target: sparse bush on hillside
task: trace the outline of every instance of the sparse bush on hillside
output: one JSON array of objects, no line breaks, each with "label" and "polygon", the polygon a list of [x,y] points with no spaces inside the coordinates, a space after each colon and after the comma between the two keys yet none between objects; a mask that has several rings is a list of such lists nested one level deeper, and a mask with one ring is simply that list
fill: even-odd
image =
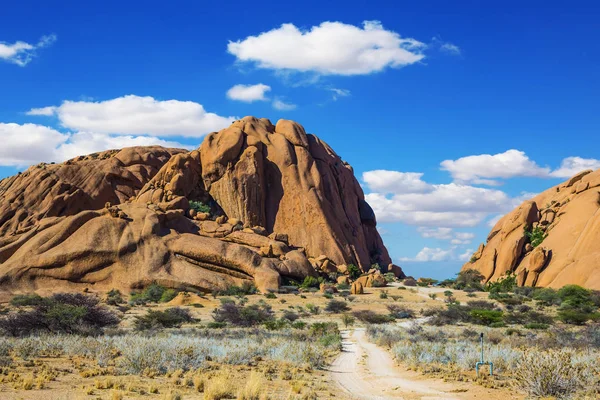
[{"label": "sparse bush on hillside", "polygon": [[194,320],[188,310],[186,309],[175,307],[177,308],[170,308],[163,311],[155,310],[149,310],[145,315],[136,317],[134,323],[136,330],[144,330],[168,328],[179,327],[184,323],[193,321]]},{"label": "sparse bush on hillside", "polygon": [[196,201],[193,200],[189,201],[190,209],[192,209],[199,213],[206,213],[210,214],[211,210],[210,206],[207,205],[200,201]]},{"label": "sparse bush on hillside", "polygon": [[389,315],[379,314],[371,310],[361,310],[353,312],[353,316],[357,319],[364,323],[373,324],[379,324],[391,322],[395,319]]},{"label": "sparse bush on hillside", "polygon": [[40,305],[46,300],[40,296],[33,293],[31,294],[16,295],[10,300],[10,304],[17,307],[36,306]]},{"label": "sparse bush on hillside", "polygon": [[408,308],[395,304],[387,304],[386,307],[388,310],[390,314],[390,316],[396,319],[400,319],[413,318],[414,316],[414,311]]},{"label": "sparse bush on hillside", "polygon": [[106,298],[106,302],[108,305],[112,305],[116,306],[125,302],[120,291],[116,289],[113,289],[108,292],[107,293]]},{"label": "sparse bush on hillside", "polygon": [[528,238],[531,244],[534,248],[540,245],[544,240],[547,236],[547,234],[538,226],[534,227],[536,228],[530,229],[525,228],[524,232],[526,237]]},{"label": "sparse bush on hillside", "polygon": [[485,279],[479,271],[472,269],[468,269],[463,271],[459,272],[452,288],[459,290],[472,289],[479,291],[483,291],[483,286],[481,282]]},{"label": "sparse bush on hillside", "polygon": [[173,299],[177,294],[179,292],[173,289],[169,289],[163,286],[156,283],[153,283],[147,287],[140,293],[132,293],[129,301],[130,305],[142,305],[148,303],[152,303],[167,302]]},{"label": "sparse bush on hillside", "polygon": [[347,267],[350,279],[354,280],[358,278],[361,274],[362,273],[358,266],[349,263]]},{"label": "sparse bush on hillside", "polygon": [[505,293],[514,292],[515,288],[517,287],[516,282],[516,275],[509,272],[504,276],[497,280],[492,282],[488,282],[485,288],[485,290],[491,293]]},{"label": "sparse bush on hillside", "polygon": [[346,312],[350,310],[350,308],[346,302],[345,301],[335,300],[330,300],[327,304],[325,308],[325,311],[331,313],[337,314]]},{"label": "sparse bush on hillside", "polygon": [[403,281],[403,285],[412,287],[417,286],[417,281],[413,278],[407,278]]},{"label": "sparse bush on hillside", "polygon": [[221,306],[213,311],[213,319],[217,322],[222,322],[237,326],[247,327],[259,325],[274,320],[274,314],[271,307],[267,304],[263,302],[251,305],[243,306],[234,302],[226,302],[221,304]]},{"label": "sparse bush on hillside", "polygon": [[304,289],[315,288],[319,288],[320,285],[322,281],[317,278],[308,275],[300,285],[300,287]]},{"label": "sparse bush on hillside", "polygon": [[99,300],[93,297],[81,294],[59,293],[47,298],[37,298],[32,302],[33,296],[25,303],[30,304],[38,303],[30,310],[9,314],[0,320],[0,329],[5,333],[12,336],[23,336],[41,332],[62,333],[70,333],[86,335],[101,333],[103,328],[119,324],[119,319],[115,314],[99,305]]}]

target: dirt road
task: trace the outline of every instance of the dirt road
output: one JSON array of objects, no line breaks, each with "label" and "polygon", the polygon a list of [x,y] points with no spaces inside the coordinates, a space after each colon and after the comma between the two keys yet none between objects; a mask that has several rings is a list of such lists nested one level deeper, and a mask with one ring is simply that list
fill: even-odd
[{"label": "dirt road", "polygon": [[443,399],[509,399],[522,397],[513,397],[508,391],[491,390],[472,383],[452,382],[443,382],[437,379],[430,379],[418,373],[411,371],[405,371],[395,365],[390,353],[367,340],[364,328],[359,328],[352,331],[342,331],[343,341],[343,351],[331,366],[330,371],[333,379],[346,393],[351,399],[377,400],[386,399],[422,399],[426,400]]}]

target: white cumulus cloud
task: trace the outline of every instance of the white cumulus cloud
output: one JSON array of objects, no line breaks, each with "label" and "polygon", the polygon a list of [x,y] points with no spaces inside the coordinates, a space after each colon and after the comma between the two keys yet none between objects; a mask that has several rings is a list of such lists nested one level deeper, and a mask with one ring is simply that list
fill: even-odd
[{"label": "white cumulus cloud", "polygon": [[220,116],[214,113],[207,112],[201,104],[190,101],[168,100],[157,100],[149,96],[144,97],[133,95],[129,95],[105,101],[65,101],[59,106],[53,106],[33,109],[28,112],[29,115],[53,115],[57,117],[63,127],[77,131],[86,131],[116,135],[182,136],[189,137],[201,137],[208,133],[222,129],[230,125],[237,118]]},{"label": "white cumulus cloud", "polygon": [[43,36],[36,44],[31,44],[22,41],[18,41],[12,44],[4,42],[0,42],[0,59],[24,67],[36,56],[36,50],[49,46],[55,42],[57,38],[53,33],[52,35]]},{"label": "white cumulus cloud", "polygon": [[362,176],[363,180],[372,191],[383,193],[395,193],[399,194],[408,193],[421,193],[431,191],[433,186],[427,183],[422,180],[423,173],[407,172],[402,172],[387,170],[375,170],[364,172]]},{"label": "white cumulus cloud", "polygon": [[516,177],[547,177],[551,170],[547,167],[541,167],[533,161],[522,151],[512,149],[504,152],[492,155],[488,154],[474,155],[460,158],[456,160],[446,160],[441,163],[442,170],[448,171],[457,182],[493,185],[497,185],[500,183],[494,179],[500,178],[504,179]]},{"label": "white cumulus cloud", "polygon": [[453,230],[455,229],[444,227],[431,228],[429,227],[420,227],[416,230],[425,238],[431,238],[448,241],[454,245],[463,245],[468,244],[472,241],[475,236],[472,232],[457,232]]},{"label": "white cumulus cloud", "polygon": [[425,247],[419,251],[415,257],[404,257],[400,258],[400,261],[407,262],[417,262],[446,261],[454,258],[454,248],[447,249],[437,248],[433,248]]},{"label": "white cumulus cloud", "polygon": [[550,174],[552,177],[565,178],[569,178],[573,176],[582,171],[590,169],[595,170],[600,168],[600,160],[596,159],[587,159],[579,157],[568,157],[562,160],[560,167],[555,170]]},{"label": "white cumulus cloud", "polygon": [[250,62],[261,68],[282,71],[312,72],[324,75],[360,75],[378,72],[390,67],[396,68],[416,63],[424,58],[422,51],[427,45],[412,38],[402,38],[398,33],[384,29],[379,21],[365,21],[361,27],[343,23],[327,21],[303,31],[291,23],[283,24],[278,28],[227,44],[228,52],[235,56],[238,62]]},{"label": "white cumulus cloud", "polygon": [[159,138],[146,136],[115,136],[99,133],[84,132],[68,133],[63,133],[49,127],[28,123],[24,124],[8,123],[0,123],[0,140],[2,144],[0,148],[0,166],[15,166],[22,167],[42,162],[61,162],[77,156],[112,149],[117,149],[125,147],[157,145],[168,147],[186,148],[186,146],[176,142],[163,140]]},{"label": "white cumulus cloud", "polygon": [[259,84],[251,85],[247,85],[239,84],[232,87],[227,91],[227,96],[229,99],[241,101],[245,102],[262,101],[268,100],[269,99],[265,96],[266,92],[270,91],[271,87],[267,85],[261,83]]}]

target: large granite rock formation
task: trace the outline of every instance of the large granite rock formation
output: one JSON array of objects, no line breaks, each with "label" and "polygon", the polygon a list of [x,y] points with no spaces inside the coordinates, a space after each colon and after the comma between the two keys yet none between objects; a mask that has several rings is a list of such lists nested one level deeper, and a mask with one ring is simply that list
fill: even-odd
[{"label": "large granite rock formation", "polygon": [[[548,190],[525,202],[497,222],[488,236],[486,244],[482,244],[470,260],[463,266],[463,270],[476,269],[482,273],[486,281],[497,280],[508,272],[515,273],[519,285],[550,287],[558,288],[568,284],[575,284],[594,289],[600,289],[600,170],[594,171],[589,170],[578,174],[567,181]],[[531,244],[531,238],[525,233],[536,230],[544,240],[535,249]]]},{"label": "large granite rock formation", "polygon": [[[317,274],[317,269],[327,265],[328,270],[345,272],[347,264],[353,263],[366,271],[376,262],[385,269],[391,267],[389,255],[376,229],[376,220],[350,167],[329,146],[294,121],[280,120],[275,127],[269,120],[246,117],[226,129],[208,135],[198,150],[165,149],[160,147],[138,147],[99,153],[57,164],[40,164],[19,175],[0,181],[0,289],[7,293],[36,290],[40,292],[89,289],[106,290],[113,288],[129,291],[155,281],[171,287],[192,288],[208,291],[253,280],[262,291],[278,289],[282,277],[298,279]],[[211,209],[197,210],[198,201]],[[393,272],[402,273],[396,265]]]}]

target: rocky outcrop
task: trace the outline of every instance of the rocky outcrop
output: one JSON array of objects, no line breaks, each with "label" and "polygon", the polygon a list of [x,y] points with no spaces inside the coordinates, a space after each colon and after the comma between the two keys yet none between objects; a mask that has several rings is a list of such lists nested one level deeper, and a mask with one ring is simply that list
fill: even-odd
[{"label": "rocky outcrop", "polygon": [[[517,274],[517,282],[521,285],[551,287],[559,287],[569,284],[575,284],[594,289],[600,289],[600,212],[600,170],[594,171],[589,170],[580,173],[565,182],[554,187],[525,202],[497,222],[488,236],[487,242],[479,247],[469,262],[463,266],[463,270],[475,269],[481,272],[486,282],[496,280],[509,272]],[[525,232],[536,231],[543,240],[536,248],[532,245],[530,236]]]},{"label": "rocky outcrop", "polygon": [[[347,272],[346,264],[354,264],[366,270],[375,262],[384,268],[392,264],[376,228],[376,220],[350,167],[328,146],[314,135],[306,134],[302,125],[281,119],[274,127],[268,120],[246,117],[224,130],[208,135],[198,150],[190,151],[152,147],[140,147],[100,153],[68,161],[59,165],[40,164],[17,176],[0,181],[0,289],[7,291],[52,291],[58,289],[120,289],[126,292],[154,281],[173,287],[198,289],[208,291],[251,280],[263,291],[277,289],[283,277],[298,279],[319,274]],[[319,259],[318,271],[311,262]]]}]

